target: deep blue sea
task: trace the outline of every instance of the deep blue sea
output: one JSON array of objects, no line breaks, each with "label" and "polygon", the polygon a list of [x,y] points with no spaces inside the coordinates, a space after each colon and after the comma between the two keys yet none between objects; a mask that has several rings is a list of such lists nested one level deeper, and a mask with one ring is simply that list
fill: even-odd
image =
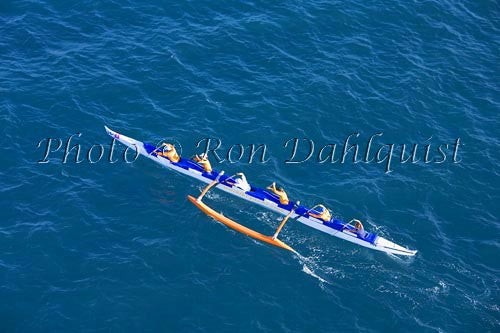
[{"label": "deep blue sea", "polygon": [[[0,3],[0,332],[481,332],[500,332],[500,155],[500,6],[498,1],[251,1],[247,2],[211,1],[170,2],[5,0]],[[229,229],[204,214],[185,199],[188,194],[197,195],[204,186],[200,182],[168,170],[143,157],[130,164],[123,160],[124,145],[116,143],[112,164],[108,160],[111,140],[103,126],[151,144],[163,139],[177,142],[185,158],[202,151],[205,138],[219,139],[221,159],[234,144],[230,159],[219,163],[211,153],[213,167],[231,174],[242,170],[252,184],[263,188],[275,180],[285,188],[291,198],[309,206],[324,202],[338,219],[362,219],[366,229],[419,252],[412,258],[397,257],[364,248],[291,221],[279,237],[300,252],[300,256],[260,243]],[[282,217],[216,190],[209,192],[207,202],[217,210],[247,226],[271,235]],[[248,160],[248,148],[238,161],[239,147],[250,144],[266,146],[266,162]],[[294,137],[300,140],[294,162],[305,158],[311,141],[315,146],[311,158],[303,163],[289,163]],[[98,163],[89,163],[87,156],[90,147],[101,144],[105,153]],[[399,161],[402,143],[408,153],[417,144],[414,163]],[[346,138],[360,149],[354,164],[355,147],[347,151],[344,163],[339,160]],[[318,163],[319,150],[326,156],[336,143],[335,159]],[[364,161],[367,141],[374,135],[370,156]],[[388,171],[386,157],[391,146],[395,151]],[[71,134],[70,151],[64,164],[64,148]],[[49,157],[43,162],[48,138],[52,138]],[[99,145],[89,155],[94,161],[99,157]],[[79,163],[74,161],[80,146]]]}]

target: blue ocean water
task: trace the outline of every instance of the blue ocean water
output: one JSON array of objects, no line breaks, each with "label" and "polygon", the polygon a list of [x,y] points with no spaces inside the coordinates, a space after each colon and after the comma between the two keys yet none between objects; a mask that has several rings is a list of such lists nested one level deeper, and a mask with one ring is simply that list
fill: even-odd
[{"label": "blue ocean water", "polygon": [[[348,1],[232,2],[214,1],[180,2],[86,1],[77,3],[21,0],[0,2],[0,111],[1,122],[0,217],[0,332],[158,332],[333,332],[342,331],[377,332],[494,332],[500,328],[499,257],[500,141],[499,96],[499,6],[497,1]],[[201,151],[195,144],[205,137],[219,138],[226,151],[232,144],[267,144],[268,163],[224,162],[213,166],[229,173],[244,171],[251,182],[262,187],[276,180],[284,186],[291,197],[309,205],[322,202],[331,207],[338,218],[362,218],[366,228],[419,252],[413,259],[397,258],[348,243],[297,223],[286,225],[281,237],[301,254],[297,256],[253,241],[211,220],[188,202],[185,196],[199,193],[203,185],[140,158],[130,165],[119,158],[124,146],[116,145],[116,163],[107,163],[109,146],[102,160],[92,165],[84,157],[93,144],[110,145],[103,124],[124,134],[153,143],[163,138],[175,138],[182,146],[183,157]],[[361,155],[369,136],[382,131],[377,143],[433,145],[449,144],[445,163],[393,163],[392,172],[386,174],[383,163],[317,163],[313,158],[305,163],[287,164],[291,149],[282,146],[289,138],[308,138],[316,142],[316,153],[324,144],[337,143],[340,147],[347,136],[357,132]],[[210,204],[236,220],[270,235],[281,217],[217,191],[209,193]],[[66,163],[62,163],[64,146],[41,164],[47,137],[65,140],[76,133],[72,143],[80,143],[82,163],[74,163],[75,148]],[[461,141],[455,164],[452,160],[452,147],[458,137]]]}]

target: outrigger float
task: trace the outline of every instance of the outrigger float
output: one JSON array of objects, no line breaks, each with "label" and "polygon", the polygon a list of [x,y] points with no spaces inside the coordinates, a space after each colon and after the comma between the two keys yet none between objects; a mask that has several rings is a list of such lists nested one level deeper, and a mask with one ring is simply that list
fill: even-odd
[{"label": "outrigger float", "polygon": [[[188,196],[189,200],[203,212],[229,227],[250,237],[290,251],[294,251],[291,247],[276,238],[286,222],[291,218],[320,231],[345,240],[371,249],[397,255],[414,256],[418,251],[410,250],[373,233],[364,231],[360,232],[350,224],[334,218],[327,221],[312,216],[320,213],[313,208],[311,209],[301,205],[299,201],[295,202],[291,201],[286,205],[280,203],[279,197],[270,191],[252,186],[248,189],[240,186],[235,182],[233,176],[226,176],[223,171],[219,172],[215,170],[207,172],[197,163],[188,159],[182,158],[176,163],[158,153],[161,147],[139,141],[113,131],[105,126],[106,131],[109,135],[125,145],[136,150],[140,154],[168,168],[209,184],[202,192],[198,198]],[[220,214],[205,204],[202,200],[207,191],[214,187],[285,216],[280,225],[273,236],[267,236],[246,227]]]},{"label": "outrigger float", "polygon": [[[285,224],[293,213],[295,209],[295,207],[290,210],[290,211],[281,222],[273,236],[267,236],[246,227],[228,218],[212,209],[202,202],[202,199],[209,189],[218,184],[219,184],[219,179],[225,172],[221,171],[216,178],[208,185],[205,188],[198,197],[188,196],[188,199],[203,212],[229,227],[248,236],[261,241],[290,251],[295,252],[291,247],[280,240],[277,237]],[[296,204],[300,204],[299,200]]]}]

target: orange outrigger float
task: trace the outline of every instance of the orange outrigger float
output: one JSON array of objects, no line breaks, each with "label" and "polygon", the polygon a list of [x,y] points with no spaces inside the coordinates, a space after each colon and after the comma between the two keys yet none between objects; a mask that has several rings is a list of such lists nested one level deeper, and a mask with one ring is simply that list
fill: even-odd
[{"label": "orange outrigger float", "polygon": [[[283,227],[293,213],[295,208],[292,209],[289,214],[286,215],[278,227],[274,235],[270,236],[264,235],[256,231],[246,227],[228,218],[217,212],[202,202],[202,199],[209,189],[219,183],[219,178],[224,172],[222,171],[217,178],[207,185],[197,199],[189,195],[188,198],[194,205],[209,216],[224,224],[230,228],[248,236],[266,243],[294,252],[296,252],[294,249],[277,238]],[[298,201],[296,205],[300,205]]]}]

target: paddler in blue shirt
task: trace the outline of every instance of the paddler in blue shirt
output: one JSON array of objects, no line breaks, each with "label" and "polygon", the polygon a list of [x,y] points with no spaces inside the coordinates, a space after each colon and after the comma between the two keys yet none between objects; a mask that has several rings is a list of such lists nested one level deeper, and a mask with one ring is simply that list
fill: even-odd
[{"label": "paddler in blue shirt", "polygon": [[330,212],[324,205],[320,204],[316,206],[315,205],[315,209],[318,213],[318,214],[311,212],[307,213],[311,216],[316,218],[321,219],[326,222],[328,222],[330,221],[332,217]]},{"label": "paddler in blue shirt", "polygon": [[268,189],[274,193],[275,194],[279,196],[280,203],[284,205],[288,205],[289,204],[289,200],[287,195],[283,188],[281,187],[276,187],[276,185],[274,181],[267,189]]},{"label": "paddler in blue shirt", "polygon": [[205,172],[212,172],[212,168],[210,163],[208,159],[208,157],[206,153],[202,153],[200,156],[196,155],[193,158],[193,160],[202,166]]}]

